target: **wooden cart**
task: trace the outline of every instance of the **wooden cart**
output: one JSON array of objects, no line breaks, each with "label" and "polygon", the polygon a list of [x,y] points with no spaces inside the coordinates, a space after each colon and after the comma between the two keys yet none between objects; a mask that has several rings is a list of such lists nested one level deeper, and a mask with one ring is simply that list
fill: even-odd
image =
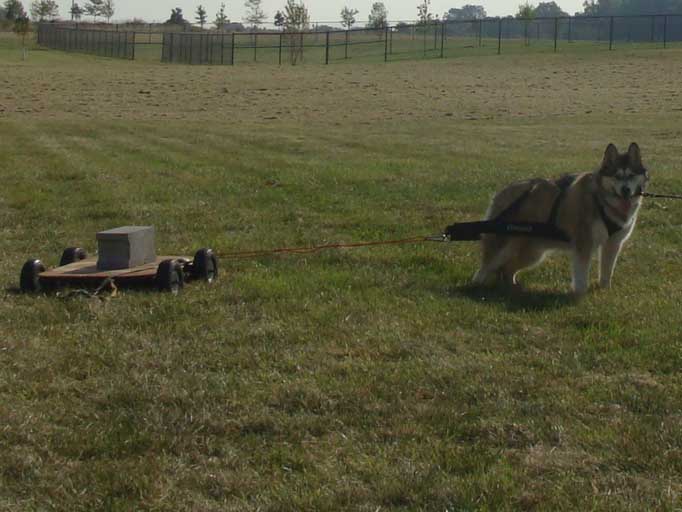
[{"label": "wooden cart", "polygon": [[20,278],[20,289],[25,292],[36,292],[68,286],[97,287],[109,278],[118,286],[137,284],[155,285],[159,290],[177,294],[183,287],[184,283],[190,280],[201,280],[211,284],[218,277],[218,259],[210,248],[199,249],[193,258],[178,256],[158,256],[154,262],[130,268],[103,271],[97,268],[97,258],[88,258],[83,248],[71,247],[64,250],[59,266],[48,270],[39,259],[29,259],[22,267]]}]

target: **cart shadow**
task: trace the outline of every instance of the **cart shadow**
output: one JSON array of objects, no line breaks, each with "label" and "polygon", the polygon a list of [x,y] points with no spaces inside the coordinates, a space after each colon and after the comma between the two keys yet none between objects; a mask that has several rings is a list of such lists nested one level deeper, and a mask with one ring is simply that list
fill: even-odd
[{"label": "cart shadow", "polygon": [[[93,297],[98,296],[93,293],[98,288],[91,283],[85,282],[73,282],[63,282],[46,286],[37,292],[28,292],[23,290],[17,286],[9,286],[5,288],[6,295],[17,296],[46,296],[66,298],[83,297]],[[120,283],[116,285],[116,289],[121,292],[141,293],[158,292],[158,289],[155,283],[146,281],[130,282]],[[108,288],[102,291],[103,296],[112,291]]]},{"label": "cart shadow", "polygon": [[450,289],[450,295],[467,298],[478,303],[486,303],[504,307],[507,311],[541,311],[559,309],[576,304],[576,300],[571,294],[550,290],[513,289],[502,287],[485,287],[468,284]]}]

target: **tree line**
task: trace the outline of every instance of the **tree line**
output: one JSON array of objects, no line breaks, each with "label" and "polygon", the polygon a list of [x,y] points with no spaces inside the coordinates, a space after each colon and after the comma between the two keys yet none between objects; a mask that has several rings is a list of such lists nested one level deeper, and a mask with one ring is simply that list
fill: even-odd
[{"label": "tree line", "polygon": [[[599,16],[653,14],[682,14],[682,0],[584,0],[582,12],[575,12],[575,16]],[[440,16],[431,12],[431,0],[423,0],[415,6],[418,23],[423,24],[436,21],[476,20],[489,17],[483,5],[467,4],[457,8],[451,8]],[[273,20],[274,26],[284,31],[307,30],[311,24],[307,7],[302,0],[286,0],[284,8],[275,12]],[[84,16],[90,16],[95,23],[99,17],[110,21],[115,13],[114,0],[87,0],[82,5],[73,0],[69,12],[72,20],[79,21]],[[536,5],[528,2],[519,5],[515,17],[520,18],[564,17],[569,15],[554,1],[540,2]],[[59,7],[56,0],[33,0],[30,5],[31,18],[35,21],[53,21],[59,17]],[[246,10],[243,19],[250,28],[258,29],[269,19],[262,7],[262,0],[245,0],[244,6]],[[366,28],[381,29],[388,27],[388,9],[383,1],[372,2],[366,24]],[[5,19],[13,23],[17,20],[29,19],[21,0],[5,0],[0,6],[0,20]],[[225,3],[221,3],[212,23],[219,31],[226,28],[245,29],[242,23],[232,23],[227,16]],[[359,11],[345,5],[340,12],[341,25],[347,29],[353,28],[358,22]],[[166,23],[186,26],[192,24],[185,19],[181,8],[174,8]],[[207,10],[200,4],[194,14],[194,20],[202,29],[209,23]]]},{"label": "tree line", "polygon": [[[73,1],[69,11],[72,20],[80,20],[84,15],[91,16],[95,22],[99,16],[104,18],[109,22],[115,13],[114,0],[87,0],[82,7],[78,2]],[[30,13],[33,20],[38,22],[53,21],[59,18],[59,4],[54,0],[32,0],[30,7]],[[23,18],[27,18],[26,12],[21,0],[5,0],[3,5],[0,8],[0,19],[5,19],[11,22]]]},{"label": "tree line", "polygon": [[[584,0],[583,5],[583,10],[576,12],[573,16],[622,16],[664,14],[682,14],[682,0]],[[564,11],[553,1],[551,2],[540,2],[537,6],[528,2],[520,5],[516,14],[517,18],[565,17],[570,15]]]}]

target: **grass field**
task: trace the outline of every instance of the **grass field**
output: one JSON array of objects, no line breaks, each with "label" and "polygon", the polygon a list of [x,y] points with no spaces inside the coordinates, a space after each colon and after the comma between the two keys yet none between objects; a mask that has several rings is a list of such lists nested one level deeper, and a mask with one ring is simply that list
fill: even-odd
[{"label": "grass field", "polygon": [[679,152],[682,123],[680,50],[517,55],[346,66],[260,67],[192,67],[121,61],[58,52],[32,51],[24,63],[13,42],[0,41],[0,251],[5,265],[0,288],[0,510],[83,510],[679,510],[682,505],[682,348],[678,305],[682,302],[682,204],[648,200],[617,268],[612,291],[594,290],[579,304],[567,297],[570,278],[568,259],[559,256],[523,277],[528,291],[516,295],[467,287],[479,259],[476,244],[423,244],[224,262],[216,286],[192,285],[179,298],[145,290],[125,291],[108,300],[21,295],[16,292],[20,266],[30,256],[55,265],[64,246],[78,244],[93,252],[97,230],[128,224],[155,224],[159,253],[188,253],[207,245],[220,252],[333,242],[378,240],[436,233],[453,221],[480,219],[494,190],[514,179],[594,169],[607,143],[639,142],[652,174],[652,191],[681,192]]}]

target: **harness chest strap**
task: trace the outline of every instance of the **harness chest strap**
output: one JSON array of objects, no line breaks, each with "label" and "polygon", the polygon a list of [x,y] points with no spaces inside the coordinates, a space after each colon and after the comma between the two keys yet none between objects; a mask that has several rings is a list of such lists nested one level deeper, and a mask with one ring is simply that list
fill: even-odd
[{"label": "harness chest strap", "polygon": [[602,203],[595,194],[594,197],[595,204],[608,232],[609,237],[610,237],[621,231],[624,227],[614,221],[608,216]]},{"label": "harness chest strap", "polygon": [[[559,207],[565,196],[568,189],[576,179],[576,175],[565,175],[554,182],[559,187],[560,192],[555,201],[550,216],[549,223],[555,226],[557,225],[556,223]],[[623,226],[612,220],[607,214],[603,205],[595,193],[593,196],[595,204],[602,220],[604,223],[608,233],[609,238],[622,230]]]}]

